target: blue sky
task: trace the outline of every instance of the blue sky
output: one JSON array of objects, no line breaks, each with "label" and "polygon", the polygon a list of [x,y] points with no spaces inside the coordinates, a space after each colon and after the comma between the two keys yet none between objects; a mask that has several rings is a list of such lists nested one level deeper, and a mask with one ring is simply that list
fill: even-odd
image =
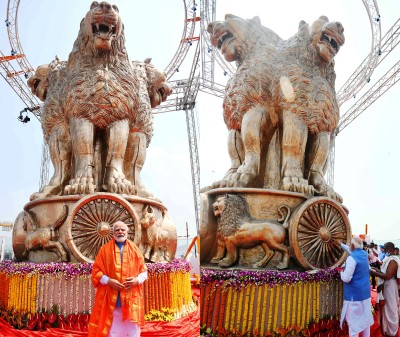
[{"label": "blue sky", "polygon": [[[354,233],[362,233],[367,222],[373,239],[400,239],[400,217],[397,211],[399,184],[398,174],[400,151],[398,147],[398,96],[399,88],[398,84],[385,94],[342,132],[337,139],[336,148],[335,189],[344,197],[344,203],[350,211],[350,219]],[[246,2],[217,0],[217,19],[223,19],[224,13],[231,13],[247,18],[260,15],[262,24],[272,29],[283,38],[288,38],[296,32],[300,19],[310,23],[321,15],[326,15],[332,20],[341,21],[345,29],[346,42],[336,57],[337,89],[345,82],[369,52],[371,43],[370,28],[365,9],[361,0],[347,1],[308,0],[302,2],[295,0],[265,1],[247,0]],[[24,105],[8,85],[1,79],[0,84],[0,151],[2,160],[0,180],[0,221],[13,221],[29,200],[29,196],[38,189],[39,182],[42,138],[40,125],[36,119],[25,125],[16,120]],[[150,145],[143,173],[144,183],[169,209],[178,229],[178,235],[185,235],[185,223],[189,222],[190,234],[195,235],[195,227],[189,155],[185,116],[183,110],[155,116],[155,135]],[[57,55],[66,61],[79,28],[79,23],[90,6],[91,1],[37,0],[33,2],[21,1],[19,12],[19,34],[24,51],[33,67],[50,62]],[[128,53],[131,60],[141,60],[152,56],[154,65],[161,69],[165,68],[174,55],[182,35],[184,7],[181,0],[131,2],[127,0],[115,2],[124,21]],[[226,148],[226,128],[222,119],[222,100],[199,92],[197,111],[200,144],[201,185],[204,186],[222,177],[229,164]],[[379,1],[383,35],[396,22],[400,12],[400,2],[396,0]],[[376,71],[371,78],[370,86],[399,59],[400,51],[396,49]],[[5,26],[0,33],[1,49],[5,54],[9,53]],[[226,81],[221,68],[216,70],[217,81],[222,84]],[[342,106],[342,114],[354,103],[354,99]],[[189,56],[181,69],[190,68],[191,60]],[[183,70],[172,79],[186,79]],[[4,2],[1,9],[5,20],[6,6]]]}]

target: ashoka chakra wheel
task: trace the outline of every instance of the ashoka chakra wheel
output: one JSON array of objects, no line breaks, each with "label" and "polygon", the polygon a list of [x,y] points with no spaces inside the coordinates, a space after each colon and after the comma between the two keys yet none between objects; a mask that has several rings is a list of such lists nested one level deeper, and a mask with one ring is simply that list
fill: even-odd
[{"label": "ashoka chakra wheel", "polygon": [[340,246],[339,241],[349,245],[351,238],[351,231],[349,221],[346,213],[340,204],[332,199],[325,197],[315,197],[306,201],[295,210],[289,225],[289,239],[292,254],[300,265],[306,269],[314,269],[333,268],[342,265],[346,258],[346,254]]},{"label": "ashoka chakra wheel", "polygon": [[67,221],[67,235],[66,240],[71,252],[78,261],[83,262],[93,262],[101,246],[112,239],[112,225],[117,221],[122,221],[128,225],[128,238],[138,244],[139,235],[138,230],[139,219],[133,207],[124,199],[113,194],[103,193],[89,195],[79,200],[73,208]]}]

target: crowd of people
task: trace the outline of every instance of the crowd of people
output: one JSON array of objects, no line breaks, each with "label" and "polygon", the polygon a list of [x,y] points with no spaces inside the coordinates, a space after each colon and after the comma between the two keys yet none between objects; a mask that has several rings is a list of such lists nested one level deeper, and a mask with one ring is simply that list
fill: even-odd
[{"label": "crowd of people", "polygon": [[399,249],[391,242],[387,242],[383,245],[379,246],[373,243],[368,244],[358,237],[352,237],[350,248],[342,243],[342,248],[347,251],[349,255],[346,261],[345,267],[340,269],[341,278],[344,283],[344,299],[341,318],[341,325],[345,320],[349,327],[349,337],[358,336],[360,332],[363,337],[370,337],[370,326],[374,323],[371,308],[371,290],[377,292],[375,310],[378,310],[378,317],[382,335],[385,336],[398,336],[400,302],[399,304],[400,284],[400,264]]}]

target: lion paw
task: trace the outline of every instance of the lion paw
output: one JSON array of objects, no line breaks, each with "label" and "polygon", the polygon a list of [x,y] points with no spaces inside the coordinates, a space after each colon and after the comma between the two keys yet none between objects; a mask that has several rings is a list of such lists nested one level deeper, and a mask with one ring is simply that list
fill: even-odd
[{"label": "lion paw", "polygon": [[132,183],[128,180],[124,178],[115,178],[113,177],[108,180],[107,184],[103,185],[103,188],[108,191],[112,193],[125,194],[133,194],[137,193],[137,191],[136,186],[132,185]]},{"label": "lion paw", "polygon": [[220,260],[218,264],[219,267],[224,268],[230,267],[234,262],[230,261],[232,260],[228,260],[225,258],[221,260]]},{"label": "lion paw", "polygon": [[288,267],[288,262],[282,262],[284,261],[280,262],[281,263],[277,264],[276,268],[280,270],[285,269]]},{"label": "lion paw", "polygon": [[232,175],[230,183],[230,187],[250,187],[254,185],[257,177],[255,174],[245,173],[236,173]]},{"label": "lion paw", "polygon": [[315,191],[313,186],[308,184],[308,180],[296,177],[284,177],[282,180],[281,184],[281,188],[282,190],[295,192],[303,193],[311,195],[314,195],[314,191]]},{"label": "lion paw", "polygon": [[60,195],[62,190],[59,186],[57,186],[47,185],[38,192],[33,193],[30,197],[31,202],[32,201],[34,200],[46,198],[46,197],[51,196]]},{"label": "lion paw", "polygon": [[127,179],[120,168],[111,166],[108,166],[106,171],[104,183],[102,187],[105,190],[112,193],[125,194],[136,194],[138,190],[136,186],[132,184],[132,182]]},{"label": "lion paw", "polygon": [[210,263],[213,264],[218,264],[220,260],[219,258],[215,257],[212,259],[211,259]]},{"label": "lion paw", "polygon": [[93,177],[78,177],[76,178],[71,180],[69,185],[65,186],[64,193],[68,195],[83,194],[91,194],[95,192],[96,188]]},{"label": "lion paw", "polygon": [[329,197],[339,202],[340,203],[344,202],[343,201],[343,198],[338,193],[333,190],[334,189],[329,188],[324,194],[325,195],[328,197]]},{"label": "lion paw", "polygon": [[219,181],[213,182],[210,189],[222,188],[227,187],[227,181],[223,180],[221,180]]}]

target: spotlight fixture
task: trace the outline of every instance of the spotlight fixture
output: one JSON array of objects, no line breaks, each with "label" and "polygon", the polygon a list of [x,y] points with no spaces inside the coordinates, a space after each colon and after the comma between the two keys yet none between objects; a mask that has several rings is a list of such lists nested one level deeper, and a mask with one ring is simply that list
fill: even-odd
[{"label": "spotlight fixture", "polygon": [[30,119],[28,115],[27,113],[26,116],[23,116],[23,114],[29,112],[27,111],[31,111],[31,109],[29,108],[24,108],[24,109],[20,111],[20,115],[16,118],[21,122],[23,123],[27,123],[31,120]]},{"label": "spotlight fixture", "polygon": [[16,55],[16,52],[13,48],[11,51],[11,55],[14,56]]}]

